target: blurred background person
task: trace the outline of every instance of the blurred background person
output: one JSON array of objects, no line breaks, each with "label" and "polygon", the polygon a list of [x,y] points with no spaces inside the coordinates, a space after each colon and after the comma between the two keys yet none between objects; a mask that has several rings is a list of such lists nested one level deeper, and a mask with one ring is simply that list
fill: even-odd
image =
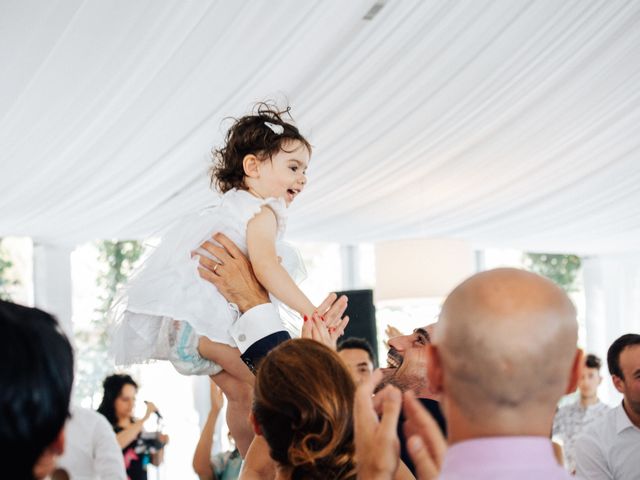
[{"label": "blurred background person", "polygon": [[150,435],[145,435],[142,424],[154,413],[158,413],[156,406],[151,402],[146,402],[146,413],[141,419],[134,419],[133,414],[138,386],[130,376],[125,374],[115,374],[105,378],[103,383],[104,395],[98,410],[110,423],[116,435],[117,442],[122,451],[127,476],[131,480],[147,480],[147,465],[150,463],[157,467],[162,463],[164,447],[169,441],[169,437],[159,432],[155,432]]},{"label": "blurred background person", "polygon": [[71,417],[66,424],[65,433],[65,451],[58,461],[58,468],[65,470],[73,480],[125,480],[126,476],[122,453],[113,430],[106,418],[95,411],[76,406],[72,406],[71,411]]},{"label": "blurred background person", "polygon": [[357,384],[364,380],[368,379],[372,374],[375,367],[375,360],[372,346],[365,338],[350,337],[341,341],[337,347],[338,354],[347,367],[355,383]]},{"label": "blurred background person", "polygon": [[563,406],[557,411],[553,425],[553,439],[560,440],[564,457],[564,465],[571,473],[575,473],[576,465],[574,452],[576,439],[585,427],[604,414],[610,407],[599,400],[597,393],[598,388],[602,381],[600,370],[602,362],[598,357],[589,353],[585,358],[578,385],[579,398],[573,403]]},{"label": "blurred background person", "polygon": [[599,418],[591,423],[575,441],[576,476],[584,480],[600,480],[604,479],[623,480],[637,480],[640,476],[640,334],[630,333],[621,336],[612,343],[607,352],[608,369],[615,389],[624,396],[622,400],[615,408],[609,409]]},{"label": "blurred background person", "polygon": [[242,459],[233,439],[229,434],[229,438],[233,445],[233,450],[222,452],[212,455],[213,440],[216,422],[224,405],[224,397],[220,388],[211,379],[210,384],[210,391],[211,407],[194,453],[193,462],[193,467],[200,480],[236,480],[239,476],[242,465]]}]

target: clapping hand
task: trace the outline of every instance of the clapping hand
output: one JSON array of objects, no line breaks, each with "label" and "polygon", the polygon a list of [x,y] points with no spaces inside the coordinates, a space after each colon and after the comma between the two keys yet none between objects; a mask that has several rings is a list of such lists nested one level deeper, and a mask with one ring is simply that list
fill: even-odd
[{"label": "clapping hand", "polygon": [[311,338],[324,344],[335,350],[338,338],[343,334],[349,320],[348,316],[342,317],[347,307],[348,299],[343,295],[339,299],[335,293],[331,293],[327,297],[321,304],[313,315],[304,322],[301,334],[302,338]]},{"label": "clapping hand", "polygon": [[412,391],[404,393],[403,406],[406,419],[403,426],[410,456],[414,463],[419,480],[430,480],[438,478],[447,447],[446,441],[437,423],[419,402]]},{"label": "clapping hand", "polygon": [[400,390],[390,384],[373,397],[374,387],[383,379],[381,370],[376,370],[370,378],[361,382],[356,391],[354,410],[354,419],[356,454],[358,469],[358,478],[381,480],[392,478],[399,466],[400,443],[397,434],[397,428],[402,399]]},{"label": "clapping hand", "polygon": [[386,329],[385,330],[386,339],[384,340],[384,344],[387,349],[389,349],[389,343],[388,343],[390,339],[400,336],[404,335],[403,334],[400,330],[395,327],[391,325],[387,325]]}]

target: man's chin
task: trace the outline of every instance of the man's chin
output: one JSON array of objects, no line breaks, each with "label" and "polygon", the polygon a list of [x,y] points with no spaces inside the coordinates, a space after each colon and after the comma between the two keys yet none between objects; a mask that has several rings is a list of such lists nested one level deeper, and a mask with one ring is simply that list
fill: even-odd
[{"label": "man's chin", "polygon": [[428,390],[425,378],[421,378],[414,375],[410,375],[405,369],[399,368],[392,368],[380,368],[383,374],[383,378],[380,383],[376,386],[375,392],[382,390],[385,386],[390,384],[405,392],[411,389],[418,397],[431,398],[436,398]]},{"label": "man's chin", "polygon": [[383,376],[382,380],[378,384],[374,391],[376,393],[381,390],[386,386],[390,384],[397,386],[393,381],[393,379],[398,369],[389,367],[387,368],[380,368],[381,373],[382,371]]}]

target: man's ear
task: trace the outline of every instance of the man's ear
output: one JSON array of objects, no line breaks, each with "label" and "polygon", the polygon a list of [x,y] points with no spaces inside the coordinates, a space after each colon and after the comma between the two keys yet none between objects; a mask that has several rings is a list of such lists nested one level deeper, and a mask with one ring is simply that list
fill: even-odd
[{"label": "man's ear", "polygon": [[247,154],[243,159],[243,167],[244,173],[247,177],[252,178],[259,178],[259,167],[260,161],[257,156],[252,154]]},{"label": "man's ear", "polygon": [[426,350],[428,362],[427,375],[430,391],[435,394],[439,394],[443,392],[443,373],[441,361],[437,346],[431,344],[426,345],[427,351]]},{"label": "man's ear", "polygon": [[623,394],[625,390],[624,385],[624,380],[618,376],[616,375],[612,375],[612,380],[615,387],[617,391]]},{"label": "man's ear", "polygon": [[56,466],[56,458],[64,452],[65,439],[64,426],[50,445],[46,447],[44,451],[37,460],[32,470],[33,476],[37,479],[46,478],[52,473]]},{"label": "man's ear", "polygon": [[262,434],[260,426],[257,421],[253,412],[249,412],[249,422],[255,434],[255,435],[262,436]]},{"label": "man's ear", "polygon": [[584,353],[582,349],[578,348],[575,355],[572,367],[571,368],[569,380],[565,394],[569,394],[576,391],[584,363]]},{"label": "man's ear", "polygon": [[52,443],[50,448],[53,450],[56,455],[63,455],[65,448],[65,428],[63,427]]}]

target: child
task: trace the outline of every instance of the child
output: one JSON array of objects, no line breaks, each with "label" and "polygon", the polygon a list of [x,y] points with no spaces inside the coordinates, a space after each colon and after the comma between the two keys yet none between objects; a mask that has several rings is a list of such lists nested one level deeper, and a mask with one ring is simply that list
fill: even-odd
[{"label": "child", "polygon": [[[188,375],[216,375],[216,381],[228,397],[230,428],[241,446],[243,434],[232,423],[245,422],[246,416],[239,416],[248,406],[253,376],[244,364],[228,330],[238,313],[211,284],[201,279],[197,272],[198,261],[190,254],[217,232],[223,232],[248,256],[257,278],[272,296],[303,316],[311,317],[316,309],[298,287],[292,277],[299,277],[304,268],[296,252],[281,242],[286,222],[286,209],[303,190],[307,182],[306,173],[312,148],[295,126],[283,120],[283,113],[262,103],[256,113],[239,118],[227,132],[224,148],[214,151],[216,164],[212,169],[212,181],[223,194],[219,204],[174,226],[140,271],[128,283],[126,302],[121,302],[114,342],[116,364],[127,364],[157,359],[168,359],[180,373]],[[233,402],[246,404],[240,407]]]}]

